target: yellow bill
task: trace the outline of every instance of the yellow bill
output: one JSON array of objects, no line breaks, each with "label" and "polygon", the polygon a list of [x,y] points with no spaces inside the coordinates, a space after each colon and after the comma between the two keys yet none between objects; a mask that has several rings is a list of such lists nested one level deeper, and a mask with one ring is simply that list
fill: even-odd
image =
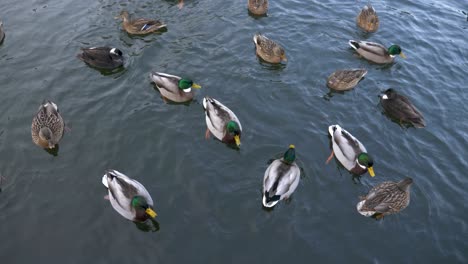
[{"label": "yellow bill", "polygon": [[199,89],[201,88],[201,86],[195,83],[193,83],[192,88]]},{"label": "yellow bill", "polygon": [[406,55],[402,52],[401,51],[399,55],[403,58],[406,59]]},{"label": "yellow bill", "polygon": [[368,171],[371,177],[374,177],[375,175],[373,168],[374,167],[370,167],[369,166]]},{"label": "yellow bill", "polygon": [[241,143],[239,135],[235,135],[234,138],[235,142],[238,147],[242,144]]},{"label": "yellow bill", "polygon": [[150,208],[147,208],[145,211],[151,218],[155,218],[157,215],[155,211]]}]

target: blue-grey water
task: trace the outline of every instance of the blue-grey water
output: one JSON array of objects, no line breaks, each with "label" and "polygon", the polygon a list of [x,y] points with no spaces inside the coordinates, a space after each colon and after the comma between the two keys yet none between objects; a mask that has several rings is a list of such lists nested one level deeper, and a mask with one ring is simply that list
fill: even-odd
[{"label": "blue-grey water", "polygon": [[[380,18],[380,29],[374,34],[365,34],[356,27],[355,18],[365,1],[271,1],[268,17],[249,16],[245,1],[186,1],[182,10],[177,7],[177,1],[1,0],[0,16],[7,36],[0,48],[0,173],[3,177],[0,195],[0,263],[6,263],[425,263],[468,263],[467,131],[468,7],[464,1],[373,1]],[[123,172],[144,184],[154,199],[159,227],[146,232],[118,214],[103,197],[107,193],[100,180],[105,170],[112,168]],[[283,153],[289,144],[295,144],[303,176],[291,201],[279,203],[272,211],[262,209],[261,195],[263,176],[269,160]],[[339,124],[361,140],[374,158],[376,177],[355,179],[334,161],[325,166],[330,150],[327,128],[332,124]],[[397,181],[407,176],[414,178],[410,205],[402,212],[379,221],[361,216],[355,208],[359,196],[383,181]],[[205,94],[217,98],[236,113],[243,126],[242,146],[238,152],[216,140],[203,138],[206,127],[201,101]],[[44,98],[55,101],[70,129],[60,143],[57,157],[32,144],[30,128],[33,116]],[[425,116],[427,127],[422,129],[404,128],[386,118],[378,102],[378,93],[390,87],[409,97]],[[187,76],[203,86],[191,104],[165,104],[147,75],[153,70]],[[105,76],[76,58],[80,48],[106,45],[118,47],[125,53],[125,70]],[[349,39],[366,40],[401,46],[408,59],[397,58],[393,65],[381,66],[360,59],[347,44]],[[167,32],[132,38],[121,30],[121,22],[113,18],[124,9],[138,17],[160,18],[169,26]],[[289,62],[283,66],[270,66],[256,58],[252,37],[255,32],[261,32],[285,46]],[[326,87],[326,77],[337,69],[365,67],[369,72],[353,91],[332,94]]]}]

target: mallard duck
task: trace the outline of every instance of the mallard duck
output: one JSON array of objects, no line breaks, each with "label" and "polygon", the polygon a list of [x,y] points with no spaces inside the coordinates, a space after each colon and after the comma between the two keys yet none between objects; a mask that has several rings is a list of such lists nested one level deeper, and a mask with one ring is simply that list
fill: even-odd
[{"label": "mallard duck", "polygon": [[102,179],[102,182],[107,189],[108,187],[108,198],[113,208],[124,217],[132,221],[139,222],[143,222],[150,218],[155,218],[157,215],[153,208],[153,201],[150,195],[143,185],[137,181],[116,170],[108,170]]},{"label": "mallard duck", "polygon": [[332,150],[331,154],[325,163],[327,163],[333,158],[334,154],[338,160],[347,170],[356,175],[361,175],[369,171],[370,176],[374,177],[375,175],[373,168],[373,160],[362,143],[347,131],[343,129],[338,125],[331,125],[328,130],[331,136],[332,146]]},{"label": "mallard duck", "polygon": [[248,0],[248,9],[252,14],[257,15],[264,15],[267,13],[268,7],[268,0]]},{"label": "mallard duck", "polygon": [[284,154],[282,158],[274,160],[265,171],[263,185],[263,205],[266,207],[273,207],[281,200],[289,198],[298,186],[300,178],[300,169],[295,160],[295,145],[290,145],[288,150]]},{"label": "mallard duck", "polygon": [[327,86],[332,89],[340,91],[349,90],[355,87],[362,78],[367,74],[367,70],[363,69],[352,69],[348,70],[340,70],[336,71],[329,76],[327,80]]},{"label": "mallard duck", "polygon": [[253,38],[253,40],[256,46],[256,54],[260,57],[267,62],[272,63],[281,63],[279,62],[284,61],[286,62],[287,60],[284,49],[278,44],[275,42],[260,34],[255,34]]},{"label": "mallard duck", "polygon": [[4,22],[0,21],[0,44],[2,43],[5,37],[5,35],[3,27],[3,23]]},{"label": "mallard duck", "polygon": [[410,187],[413,182],[411,178],[407,177],[399,182],[384,182],[372,188],[366,196],[360,197],[360,201],[357,205],[357,209],[359,213],[367,217],[375,215],[377,219],[379,219],[386,215],[400,212],[402,210],[408,206],[410,202]]},{"label": "mallard duck", "polygon": [[192,88],[198,89],[202,87],[194,82],[190,79],[182,78],[181,77],[158,72],[153,72],[149,75],[153,81],[163,97],[168,99],[174,102],[186,102],[192,100],[195,94],[194,90]]},{"label": "mallard duck", "polygon": [[94,67],[102,69],[111,70],[123,66],[123,60],[122,53],[119,49],[115,48],[107,47],[92,47],[90,48],[82,48],[82,53],[78,54],[78,58],[88,64]]},{"label": "mallard duck", "polygon": [[161,22],[157,20],[154,20],[142,18],[134,20],[130,20],[128,11],[122,11],[119,16],[116,17],[116,19],[120,18],[123,19],[123,27],[129,34],[138,35],[143,35],[151,33],[159,30],[167,26]]},{"label": "mallard duck", "polygon": [[59,112],[59,110],[56,104],[50,101],[48,101],[40,105],[38,112],[34,117],[32,121],[31,129],[32,139],[35,144],[41,147],[48,149],[53,149],[63,136],[64,132],[64,122]]},{"label": "mallard duck", "polygon": [[240,148],[241,141],[240,140],[242,132],[242,127],[240,122],[234,112],[224,105],[215,99],[207,96],[203,99],[203,105],[205,112],[207,128],[205,135],[206,138],[209,138],[210,132],[218,139],[226,143],[230,144],[235,143]]},{"label": "mallard duck", "polygon": [[425,127],[425,122],[423,116],[416,107],[412,104],[408,98],[404,96],[399,94],[392,89],[387,89],[384,93],[380,95],[380,101],[386,113],[391,117],[395,119],[399,120],[400,124],[404,122],[412,124],[415,128],[421,128]]},{"label": "mallard duck", "polygon": [[393,63],[395,55],[399,55],[403,58],[406,58],[401,49],[399,45],[392,45],[387,49],[382,45],[377,43],[364,41],[360,41],[350,40],[349,45],[358,52],[361,56],[370,61],[378,64],[382,64]]},{"label": "mallard duck", "polygon": [[379,19],[375,10],[369,3],[368,5],[364,6],[357,17],[356,21],[358,26],[359,27],[363,30],[367,32],[375,32],[378,30],[379,24]]}]

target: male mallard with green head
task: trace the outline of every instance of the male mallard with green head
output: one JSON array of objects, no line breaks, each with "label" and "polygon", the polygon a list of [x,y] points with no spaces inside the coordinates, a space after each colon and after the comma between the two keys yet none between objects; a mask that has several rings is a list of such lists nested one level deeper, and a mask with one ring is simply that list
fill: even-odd
[{"label": "male mallard with green head", "polygon": [[406,58],[401,49],[399,45],[392,45],[387,49],[382,45],[378,43],[364,41],[360,41],[350,40],[349,45],[358,52],[361,56],[370,61],[378,64],[382,64],[393,63],[395,55],[399,55],[403,58]]},{"label": "male mallard with green head", "polygon": [[357,209],[359,213],[367,217],[374,216],[378,219],[383,218],[383,216],[390,214],[398,213],[409,205],[410,201],[410,187],[414,180],[408,177],[398,182],[384,182],[372,188],[366,196],[360,197],[361,201],[357,205]]},{"label": "male mallard with green head", "polygon": [[295,161],[295,145],[290,145],[288,149],[284,154],[282,158],[274,160],[265,171],[263,185],[263,205],[266,207],[273,207],[281,200],[289,198],[298,186],[300,178],[300,169]]},{"label": "male mallard with green head", "polygon": [[328,130],[331,136],[332,146],[332,151],[329,157],[326,162],[327,164],[335,155],[338,160],[347,170],[356,175],[361,175],[369,171],[370,176],[374,178],[375,174],[373,168],[373,160],[362,143],[347,131],[343,129],[338,125],[331,125]]},{"label": "male mallard with green head", "polygon": [[192,100],[196,92],[191,88],[199,89],[202,87],[195,83],[190,79],[164,73],[156,72],[151,72],[150,77],[155,84],[158,89],[163,97],[168,99],[174,102],[186,102]]},{"label": "male mallard with green head", "polygon": [[265,61],[270,63],[274,63],[276,64],[281,62],[282,61],[286,62],[287,60],[284,49],[277,43],[269,39],[265,36],[260,34],[255,34],[253,38],[253,40],[256,46],[256,54]]},{"label": "male mallard with green head", "polygon": [[123,19],[123,27],[129,34],[138,35],[143,35],[155,32],[167,26],[161,22],[157,20],[153,20],[149,19],[141,18],[135,20],[131,20],[127,11],[122,11],[119,16],[115,17],[116,19],[120,18]]},{"label": "male mallard with green head", "polygon": [[128,219],[135,222],[143,222],[150,218],[155,218],[157,215],[153,208],[153,201],[150,195],[144,186],[137,181],[116,170],[109,170],[102,178],[102,182],[107,189],[108,187],[108,198],[112,206],[119,214]]},{"label": "male mallard with green head", "polygon": [[378,30],[379,24],[379,19],[375,10],[370,3],[369,5],[364,6],[357,17],[356,21],[358,26],[359,27],[363,30],[367,32],[375,32]]},{"label": "male mallard with green head", "polygon": [[231,144],[235,143],[237,147],[240,147],[241,141],[242,127],[240,122],[234,112],[224,105],[215,99],[207,96],[203,100],[203,106],[205,110],[205,117],[207,128],[205,135],[206,138],[209,138],[210,132],[219,140],[225,143]]},{"label": "male mallard with green head", "polygon": [[32,121],[31,129],[32,139],[35,144],[43,148],[53,149],[63,136],[64,132],[64,122],[59,112],[58,106],[54,103],[50,101],[47,101],[40,106],[38,111],[34,117]]}]

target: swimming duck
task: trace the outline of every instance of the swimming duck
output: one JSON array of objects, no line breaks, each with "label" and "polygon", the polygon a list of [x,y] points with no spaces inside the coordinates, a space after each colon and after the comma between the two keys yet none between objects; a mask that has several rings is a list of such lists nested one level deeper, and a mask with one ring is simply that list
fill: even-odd
[{"label": "swimming duck", "polygon": [[153,201],[150,195],[143,185],[137,181],[116,170],[109,170],[102,178],[102,182],[107,189],[108,187],[108,198],[113,208],[124,217],[135,222],[143,222],[150,218],[155,218],[157,215],[153,208]]},{"label": "swimming duck", "polygon": [[267,13],[268,7],[268,0],[248,0],[248,9],[252,14],[257,15],[264,15]]},{"label": "swimming duck", "polygon": [[63,136],[64,132],[64,122],[59,112],[59,110],[56,104],[50,101],[48,101],[40,105],[38,112],[34,117],[32,121],[31,129],[32,139],[35,144],[41,147],[48,149],[53,149]]},{"label": "swimming duck", "polygon": [[284,49],[278,44],[275,42],[260,34],[255,34],[253,38],[253,40],[256,46],[256,54],[260,57],[267,62],[272,63],[281,63],[279,62],[284,61],[286,62],[287,60]]},{"label": "swimming duck", "polygon": [[359,27],[363,30],[367,32],[375,32],[378,30],[379,24],[379,19],[375,10],[369,3],[368,5],[364,6],[357,17],[356,21],[358,26]]},{"label": "swimming duck", "polygon": [[234,112],[224,105],[215,99],[207,96],[203,100],[203,105],[205,112],[207,128],[205,136],[208,139],[211,132],[215,137],[223,142],[230,144],[235,143],[237,147],[240,147],[241,142],[240,140],[242,132],[242,127],[240,122]]},{"label": "swimming duck", "polygon": [[366,196],[360,197],[360,201],[357,205],[357,209],[359,213],[367,217],[374,216],[379,219],[386,215],[400,212],[402,210],[408,206],[410,202],[410,187],[413,182],[411,178],[407,177],[399,182],[384,182],[372,188]]},{"label": "swimming duck", "polygon": [[192,100],[195,94],[194,90],[192,88],[198,89],[202,87],[194,82],[190,79],[182,78],[181,77],[158,72],[151,72],[150,77],[155,84],[158,89],[163,97],[168,99],[174,102],[186,102]]},{"label": "swimming duck", "polygon": [[370,176],[374,178],[375,174],[373,168],[373,160],[362,143],[347,131],[343,129],[338,125],[331,125],[328,130],[331,136],[332,146],[332,150],[331,154],[325,163],[327,163],[333,158],[334,154],[338,160],[347,170],[356,175],[361,175],[369,171]]},{"label": "swimming duck", "polygon": [[122,11],[119,16],[115,17],[116,19],[120,18],[123,19],[123,27],[129,34],[138,35],[143,35],[147,34],[152,33],[161,29],[162,28],[166,27],[166,25],[161,22],[157,20],[154,20],[142,18],[134,20],[130,20],[128,11]]},{"label": "swimming duck", "polygon": [[0,21],[0,44],[2,43],[5,37],[5,35],[3,27],[3,23],[4,22]]},{"label": "swimming duck", "polygon": [[392,89],[387,89],[380,97],[380,101],[386,113],[391,117],[395,119],[399,120],[400,124],[404,122],[412,124],[415,128],[421,128],[425,127],[425,123],[423,115],[419,111],[410,101],[407,97],[399,94]]},{"label": "swimming duck", "polygon": [[122,53],[119,49],[115,48],[107,47],[92,47],[90,48],[82,48],[82,53],[76,56],[81,60],[94,67],[102,69],[111,70],[123,66],[123,60]]},{"label": "swimming duck", "polygon": [[350,40],[349,45],[358,52],[361,56],[370,61],[378,64],[382,64],[393,63],[395,55],[399,55],[403,58],[406,58],[401,49],[399,45],[392,45],[387,49],[382,45],[377,43],[364,41],[360,41]]},{"label": "swimming duck", "polygon": [[340,91],[349,90],[355,87],[362,78],[367,74],[367,70],[363,69],[352,69],[348,70],[340,70],[336,71],[329,76],[327,80],[327,86],[332,89]]},{"label": "swimming duck", "polygon": [[295,145],[290,145],[288,149],[284,154],[282,158],[274,160],[269,166],[265,172],[263,186],[263,205],[266,207],[273,207],[281,200],[288,199],[298,186],[300,178],[300,169],[295,160]]}]

